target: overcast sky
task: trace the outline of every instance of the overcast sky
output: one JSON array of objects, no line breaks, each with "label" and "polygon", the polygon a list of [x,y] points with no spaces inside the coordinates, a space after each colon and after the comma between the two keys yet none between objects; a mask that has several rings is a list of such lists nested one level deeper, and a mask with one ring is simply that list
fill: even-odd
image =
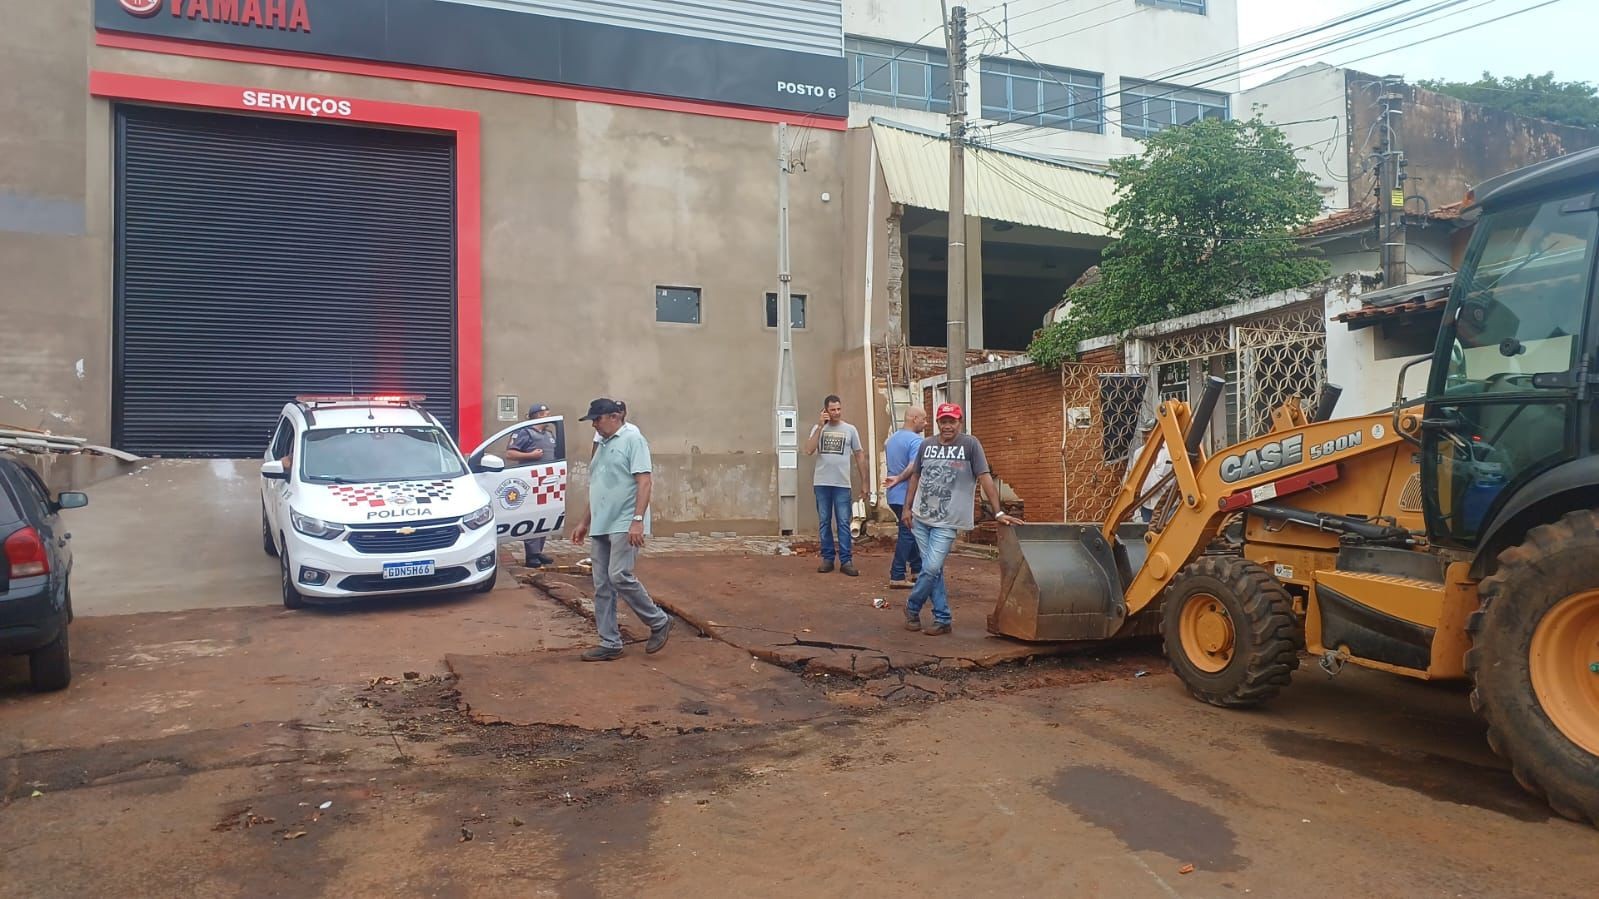
[{"label": "overcast sky", "polygon": [[[1413,47],[1405,45],[1531,6],[1544,0],[1465,0],[1459,8],[1468,10],[1447,18],[1438,18],[1457,9],[1451,8],[1427,17],[1419,27],[1385,32],[1381,38],[1354,46],[1342,46],[1268,70],[1244,72],[1243,83],[1246,89],[1305,62],[1319,60],[1379,75],[1402,75],[1408,80],[1441,77],[1457,80],[1476,78],[1485,68],[1499,75],[1541,74],[1553,70],[1558,80],[1599,82],[1599,58],[1590,39],[1599,32],[1599,0],[1560,0],[1547,7]],[[1239,0],[1241,45],[1248,46],[1376,4],[1375,0]],[[1392,10],[1345,25],[1332,34],[1394,17],[1404,10],[1424,9],[1440,0],[1412,0]],[[1308,42],[1307,38],[1244,60],[1246,69],[1253,61],[1284,55]],[[1351,61],[1379,52],[1374,58]]]}]

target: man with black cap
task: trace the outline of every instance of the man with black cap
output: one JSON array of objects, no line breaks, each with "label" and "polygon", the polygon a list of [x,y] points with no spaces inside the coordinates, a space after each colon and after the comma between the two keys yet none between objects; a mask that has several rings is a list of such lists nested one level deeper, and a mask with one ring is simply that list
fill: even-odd
[{"label": "man with black cap", "polygon": [[593,399],[583,420],[591,422],[601,441],[591,461],[589,476],[589,510],[571,538],[575,545],[590,540],[596,624],[602,645],[582,653],[584,661],[611,661],[623,655],[616,602],[619,595],[651,630],[645,652],[655,653],[665,646],[671,629],[671,618],[657,606],[633,572],[638,552],[645,542],[645,520],[652,490],[652,464],[647,444],[640,431],[624,431],[622,405],[610,398]]},{"label": "man with black cap", "polygon": [[[553,429],[549,424],[529,426],[518,431],[511,437],[506,455],[507,461],[517,465],[533,463],[547,463],[555,461],[556,441]],[[524,564],[531,569],[553,564],[554,560],[543,552],[546,538],[541,536],[524,540]],[[549,416],[549,407],[541,403],[533,403],[528,408],[527,419],[531,421]]]}]

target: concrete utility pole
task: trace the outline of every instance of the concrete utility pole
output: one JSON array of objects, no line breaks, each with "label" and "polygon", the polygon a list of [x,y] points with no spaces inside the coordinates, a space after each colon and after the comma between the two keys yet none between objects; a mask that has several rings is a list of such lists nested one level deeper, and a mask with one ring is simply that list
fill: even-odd
[{"label": "concrete utility pole", "polygon": [[966,127],[966,9],[957,5],[946,18],[946,41],[949,66],[950,104],[950,183],[949,187],[947,311],[947,372],[949,401],[964,405],[966,396],[967,306],[966,264],[967,260],[966,237],[964,150]]},{"label": "concrete utility pole", "polygon": [[792,168],[787,139],[787,124],[780,123],[778,129],[779,156],[778,193],[779,202],[778,249],[777,330],[779,336],[778,367],[775,397],[775,445],[778,473],[778,519],[781,535],[793,535],[797,530],[798,462],[798,439],[797,390],[792,354],[791,278],[789,244],[789,178]]},{"label": "concrete utility pole", "polygon": [[1403,95],[1398,89],[1402,83],[1398,78],[1391,76],[1383,80],[1381,101],[1382,109],[1382,132],[1377,203],[1384,287],[1404,285],[1407,280],[1405,205],[1405,160],[1400,138]]}]

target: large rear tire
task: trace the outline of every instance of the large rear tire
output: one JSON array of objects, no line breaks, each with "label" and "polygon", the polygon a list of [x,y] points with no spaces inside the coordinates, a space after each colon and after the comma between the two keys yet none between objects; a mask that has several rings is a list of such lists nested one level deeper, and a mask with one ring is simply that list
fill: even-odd
[{"label": "large rear tire", "polygon": [[1299,664],[1296,621],[1290,598],[1283,586],[1260,566],[1234,556],[1206,556],[1185,567],[1164,591],[1162,629],[1166,654],[1174,670],[1193,696],[1210,704],[1231,708],[1253,707],[1271,698],[1287,685]]},{"label": "large rear tire", "polygon": [[1480,607],[1467,624],[1473,645],[1466,657],[1466,668],[1473,681],[1472,705],[1488,724],[1488,741],[1495,752],[1508,760],[1518,781],[1530,792],[1545,797],[1554,810],[1565,817],[1599,826],[1599,567],[1599,510],[1582,510],[1531,530],[1523,542],[1500,553],[1496,572],[1480,584]]}]

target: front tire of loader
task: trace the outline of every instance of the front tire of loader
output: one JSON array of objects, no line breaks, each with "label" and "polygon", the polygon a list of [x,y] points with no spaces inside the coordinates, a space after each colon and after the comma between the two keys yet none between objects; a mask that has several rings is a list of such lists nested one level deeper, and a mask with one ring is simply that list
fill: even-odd
[{"label": "front tire of loader", "polygon": [[1194,697],[1214,705],[1231,708],[1253,707],[1276,695],[1299,665],[1296,622],[1290,597],[1281,584],[1258,565],[1234,556],[1202,557],[1182,570],[1164,592],[1162,626],[1165,652],[1176,674]]},{"label": "front tire of loader", "polygon": [[1599,826],[1599,567],[1599,510],[1582,510],[1530,531],[1524,542],[1499,554],[1497,571],[1479,585],[1480,605],[1467,624],[1473,645],[1466,657],[1466,669],[1474,684],[1472,705],[1488,724],[1488,741],[1495,752],[1508,760],[1518,781],[1530,792],[1545,797],[1554,810],[1565,817]]}]

